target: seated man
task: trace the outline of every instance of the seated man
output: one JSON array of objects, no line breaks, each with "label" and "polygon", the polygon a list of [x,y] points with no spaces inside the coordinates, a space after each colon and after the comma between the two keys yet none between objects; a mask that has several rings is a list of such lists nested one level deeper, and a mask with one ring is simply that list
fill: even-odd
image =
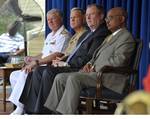
[{"label": "seated man", "polygon": [[[42,64],[46,64],[51,63],[51,61],[57,57],[61,56],[63,55],[68,43],[68,42],[70,38],[70,34],[65,28],[63,24],[63,16],[60,10],[56,9],[51,9],[53,10],[48,11],[47,15],[47,19],[50,30],[51,28],[51,33],[48,34],[46,40],[45,40],[43,49],[41,53],[42,54],[36,55],[38,56],[30,57],[30,56],[25,58],[26,64],[22,69],[22,70],[15,71],[11,73],[10,78],[10,82],[13,90],[9,98],[10,101],[17,106],[16,110],[13,113],[15,114],[17,110],[21,111],[20,108],[20,107],[24,106],[17,100],[19,99],[23,89],[25,82],[26,77],[28,73],[28,72],[32,72],[32,69],[39,65],[39,62],[42,66]],[[44,66],[43,67],[44,69]]]},{"label": "seated man", "polygon": [[7,33],[2,33],[4,34],[0,35],[0,64],[5,63],[10,55],[19,55],[24,52],[24,37],[19,33],[18,32],[19,29],[21,24],[19,21],[15,21],[15,22],[9,25],[7,29],[8,29]]},{"label": "seated man", "polygon": [[[46,112],[47,111],[43,109],[43,106],[51,88],[53,83],[54,78],[58,73],[65,72],[69,72],[78,71],[91,59],[93,54],[97,47],[99,47],[105,38],[109,33],[103,18],[104,14],[103,7],[98,5],[92,4],[87,7],[86,14],[87,15],[86,20],[91,32],[90,32],[83,37],[79,38],[80,43],[78,43],[76,47],[71,53],[65,62],[63,63],[64,65],[59,65],[58,61],[55,65],[57,66],[58,64],[58,67],[50,66],[45,69],[41,74],[41,72],[37,70],[33,72],[32,76],[31,78],[29,74],[22,94],[20,100],[20,102],[24,104],[24,108],[27,114],[28,113],[38,113],[42,114]],[[73,10],[75,9],[71,10],[70,21],[70,25],[73,26],[77,25],[80,29],[82,24],[83,25],[81,18],[83,19],[83,15],[82,17],[80,16],[81,12],[78,10]],[[76,27],[76,32],[78,33],[77,29]],[[62,64],[62,60],[61,63]]]},{"label": "seated man", "polygon": [[[69,73],[65,73],[59,74],[55,77],[53,85],[45,104],[43,105],[46,107],[50,110],[56,112],[58,112],[64,114],[75,114],[77,111],[78,106],[79,102],[80,93],[82,89],[92,87],[96,87],[96,83],[97,73],[102,67],[106,65],[115,66],[129,66],[135,47],[135,42],[131,34],[126,30],[125,26],[126,24],[127,14],[125,10],[119,7],[115,7],[117,8],[112,8],[107,14],[106,21],[108,29],[111,30],[112,34],[105,39],[103,43],[95,52],[92,59],[87,63],[81,71],[77,72]],[[119,95],[125,93],[125,90],[128,79],[128,75],[110,74],[104,74],[103,77],[102,81],[103,85],[103,90],[109,90],[111,94],[115,94],[114,93]]]}]

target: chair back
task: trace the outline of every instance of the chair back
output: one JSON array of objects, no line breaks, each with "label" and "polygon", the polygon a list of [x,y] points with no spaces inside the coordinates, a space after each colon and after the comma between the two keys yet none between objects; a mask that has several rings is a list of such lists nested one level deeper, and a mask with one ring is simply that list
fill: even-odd
[{"label": "chair back", "polygon": [[135,39],[136,43],[136,46],[135,53],[133,57],[134,59],[132,63],[132,69],[136,72],[132,74],[134,75],[131,75],[131,77],[129,91],[130,92],[136,89],[136,83],[138,78],[139,80],[139,75],[138,77],[139,71],[139,66],[142,52],[143,44],[142,40],[140,39]]}]

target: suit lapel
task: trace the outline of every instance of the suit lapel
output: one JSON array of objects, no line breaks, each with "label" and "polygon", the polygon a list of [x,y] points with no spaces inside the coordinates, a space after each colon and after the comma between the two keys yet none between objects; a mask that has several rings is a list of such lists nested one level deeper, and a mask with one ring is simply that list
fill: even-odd
[{"label": "suit lapel", "polygon": [[94,60],[95,59],[96,60],[99,56],[104,49],[105,51],[105,47],[106,48],[115,42],[116,42],[116,41],[121,34],[126,30],[124,29],[122,29],[122,30],[118,32],[115,36],[112,36],[112,38],[109,42],[105,41],[108,39],[106,38],[103,44],[96,50],[94,54],[95,54]]},{"label": "suit lapel", "polygon": [[104,43],[100,50],[101,51],[102,51],[109,46],[115,42],[116,42],[116,41],[120,35],[124,32],[124,29],[122,29],[122,30],[118,32],[115,36],[112,36],[112,39],[108,42]]}]

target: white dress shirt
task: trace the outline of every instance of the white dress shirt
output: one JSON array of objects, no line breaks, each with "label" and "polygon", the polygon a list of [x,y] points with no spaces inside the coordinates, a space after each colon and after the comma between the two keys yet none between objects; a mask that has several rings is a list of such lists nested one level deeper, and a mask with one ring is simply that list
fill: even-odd
[{"label": "white dress shirt", "polygon": [[2,33],[4,34],[0,35],[0,52],[3,53],[7,52],[5,53],[10,52],[16,52],[17,49],[24,49],[24,38],[21,34],[17,33],[16,34],[15,36],[11,36],[7,33]]}]

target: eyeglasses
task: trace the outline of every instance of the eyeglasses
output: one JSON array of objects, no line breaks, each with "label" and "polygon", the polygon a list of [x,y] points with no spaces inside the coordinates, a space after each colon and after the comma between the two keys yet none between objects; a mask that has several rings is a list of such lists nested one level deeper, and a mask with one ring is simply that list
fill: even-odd
[{"label": "eyeglasses", "polygon": [[115,15],[113,16],[107,16],[105,19],[106,23],[108,21],[110,21],[119,16],[123,16],[121,15]]}]

